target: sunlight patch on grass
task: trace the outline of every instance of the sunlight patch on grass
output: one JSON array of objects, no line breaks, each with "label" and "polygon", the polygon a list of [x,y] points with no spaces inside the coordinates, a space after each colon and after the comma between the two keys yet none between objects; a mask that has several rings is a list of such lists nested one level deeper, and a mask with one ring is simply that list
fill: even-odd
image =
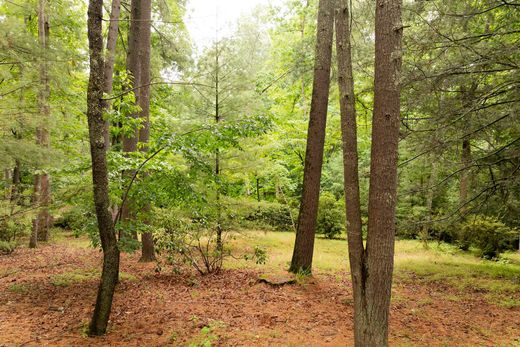
[{"label": "sunlight patch on grass", "polygon": [[[504,257],[505,261],[491,261],[481,259],[470,253],[463,252],[455,246],[447,244],[430,243],[426,249],[420,241],[410,240],[396,240],[395,259],[396,277],[406,281],[411,279],[426,282],[439,282],[446,283],[457,289],[488,293],[491,302],[498,304],[503,302],[507,305],[516,305],[516,299],[511,295],[520,292],[520,255],[516,253],[507,253]],[[240,254],[249,253],[257,246],[264,247],[267,251],[267,263],[263,265],[241,259],[234,259],[226,261],[226,268],[252,268],[273,273],[285,273],[291,259],[295,235],[288,232],[243,231],[235,235],[234,240],[230,241],[231,246],[236,256]],[[313,265],[314,273],[349,271],[347,242],[343,240],[330,240],[322,238],[316,238]]]}]

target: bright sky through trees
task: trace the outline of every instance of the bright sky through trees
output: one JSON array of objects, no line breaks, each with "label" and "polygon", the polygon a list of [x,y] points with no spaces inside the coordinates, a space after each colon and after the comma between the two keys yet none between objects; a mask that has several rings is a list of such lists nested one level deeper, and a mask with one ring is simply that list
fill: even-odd
[{"label": "bright sky through trees", "polygon": [[206,46],[214,41],[216,36],[216,30],[218,27],[218,37],[229,36],[233,31],[234,24],[241,15],[248,13],[258,5],[277,4],[281,4],[282,0],[188,0],[187,9],[185,20],[192,39],[197,45],[199,49]]}]

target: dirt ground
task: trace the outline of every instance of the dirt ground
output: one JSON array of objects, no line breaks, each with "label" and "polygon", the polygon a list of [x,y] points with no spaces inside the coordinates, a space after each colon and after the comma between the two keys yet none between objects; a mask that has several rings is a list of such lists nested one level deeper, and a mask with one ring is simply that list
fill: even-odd
[{"label": "dirt ground", "polygon": [[[350,284],[347,273],[332,274],[318,273],[307,283],[275,288],[257,281],[259,274],[256,270],[226,270],[219,274],[203,277],[192,274],[174,274],[165,270],[160,274],[155,273],[153,264],[141,264],[137,262],[138,254],[122,256],[122,281],[117,287],[108,336],[97,338],[87,338],[84,333],[93,307],[97,286],[95,271],[101,267],[101,253],[97,250],[60,245],[45,245],[36,250],[19,249],[13,255],[0,257],[0,346],[196,346],[209,341],[214,346],[350,346],[353,338],[353,311]],[[438,284],[420,284],[412,279],[402,279],[395,282],[391,315],[391,346],[520,346],[520,308],[509,309],[488,304],[481,292],[467,291],[463,293],[451,287]]]}]

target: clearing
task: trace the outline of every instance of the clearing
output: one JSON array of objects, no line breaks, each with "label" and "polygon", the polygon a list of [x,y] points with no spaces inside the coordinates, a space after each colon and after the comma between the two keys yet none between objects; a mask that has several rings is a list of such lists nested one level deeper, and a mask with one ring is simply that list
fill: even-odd
[{"label": "clearing", "polygon": [[[69,234],[58,234],[53,241],[34,250],[25,248],[18,249],[13,255],[0,257],[0,346],[279,346],[351,346],[353,311],[345,241],[317,239],[313,278],[299,279],[297,284],[275,287],[257,281],[262,274],[283,274],[291,255],[294,233],[246,231],[241,233],[234,241],[234,249],[243,250],[259,245],[267,249],[268,263],[261,266],[244,260],[227,259],[224,271],[217,275],[199,276],[192,272],[173,273],[169,267],[164,267],[161,273],[156,273],[154,264],[138,264],[138,254],[122,254],[121,281],[116,291],[109,332],[104,338],[86,338],[85,331],[95,299],[101,262],[101,251],[89,247],[86,239],[75,239]],[[481,260],[447,245],[431,244],[429,250],[417,241],[397,241],[396,246],[396,273],[392,296],[390,340],[392,346],[452,346],[455,342],[460,346],[520,346],[520,254],[504,254],[504,261],[498,262]]]}]

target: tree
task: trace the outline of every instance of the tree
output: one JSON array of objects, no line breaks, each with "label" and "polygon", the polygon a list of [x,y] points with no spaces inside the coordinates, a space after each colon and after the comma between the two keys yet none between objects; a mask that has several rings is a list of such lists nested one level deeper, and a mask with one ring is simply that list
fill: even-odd
[{"label": "tree", "polygon": [[89,132],[89,137],[92,165],[92,174],[95,206],[100,239],[103,252],[103,268],[94,311],[89,327],[89,335],[101,335],[105,333],[110,315],[113,297],[119,274],[119,267],[120,255],[111,214],[109,210],[108,173],[106,154],[108,143],[105,136],[106,123],[102,116],[106,105],[103,99],[104,81],[104,70],[102,24],[103,0],[90,0],[88,10],[88,30],[90,65],[90,75],[87,96],[87,112]]},{"label": "tree", "polygon": [[[356,202],[357,180],[357,173],[348,170],[354,170],[357,164],[357,143],[351,137],[355,135],[355,116],[351,106],[347,109],[348,104],[342,107],[346,112],[351,111],[343,126],[344,132],[345,184],[346,200],[354,205],[347,206],[349,248],[351,273],[354,292],[355,314],[355,346],[388,346],[388,322],[393,272],[395,233],[395,212],[397,200],[397,168],[400,119],[400,86],[402,25],[401,20],[401,0],[382,0],[377,2],[375,26],[375,68],[374,97],[369,198],[369,214],[367,240],[365,249],[360,229],[358,207],[360,201]],[[343,39],[345,43],[337,43],[349,48],[348,11],[345,1],[341,1],[338,13],[338,40]],[[352,70],[349,65],[348,48],[338,50],[338,57],[341,61],[340,67],[348,70],[340,73],[340,87],[342,76],[347,81]],[[353,84],[347,82],[342,89],[347,93]],[[347,96],[342,92],[342,100]],[[347,193],[353,194],[349,198]]]},{"label": "tree", "polygon": [[290,268],[290,272],[310,272],[312,267],[312,261],[319,199],[321,172],[323,161],[323,156],[330,81],[331,62],[334,18],[334,0],[320,0],[318,13],[317,36],[313,89],[310,114],[305,161],[303,189],[298,220],[295,244]]},{"label": "tree", "polygon": [[[139,54],[141,39],[141,10],[141,1],[137,0],[132,0],[131,5],[130,24],[128,34],[128,45],[126,65],[130,80],[128,89],[133,91],[135,98],[135,104],[139,105],[140,101],[141,81],[140,52]],[[137,127],[129,134],[124,134],[123,139],[123,152],[128,156],[137,151],[139,136],[139,131]],[[121,215],[123,221],[135,221],[135,204],[130,194],[123,203]],[[127,170],[122,174],[129,179],[134,175],[134,170]],[[139,112],[134,112],[128,117],[139,118]],[[132,236],[137,240],[137,233],[134,229]]]},{"label": "tree", "polygon": [[[42,148],[47,150],[50,146],[50,133],[49,129],[50,113],[49,99],[50,89],[48,71],[47,54],[49,35],[49,24],[46,12],[46,0],[39,0],[38,7],[38,35],[40,47],[41,60],[40,65],[40,87],[38,99],[38,104],[40,112],[40,118],[36,133],[36,143]],[[51,195],[50,178],[48,173],[42,170],[38,170],[34,177],[34,182],[33,203],[38,206],[38,214],[33,221],[33,228],[29,246],[33,248],[37,246],[37,241],[47,241],[52,217],[49,212],[49,206],[51,202]]]},{"label": "tree", "polygon": [[[139,132],[139,141],[141,144],[140,150],[145,153],[148,152],[148,146],[150,135],[150,61],[151,39],[151,0],[141,0],[140,39],[139,59],[140,61],[140,80],[141,86],[139,86],[140,93],[139,103],[141,110],[140,116],[143,121],[143,125]],[[140,261],[146,262],[155,260],[153,235],[149,232],[142,233],[142,254]],[[144,207],[145,211],[150,211],[150,203],[146,202]]]}]

